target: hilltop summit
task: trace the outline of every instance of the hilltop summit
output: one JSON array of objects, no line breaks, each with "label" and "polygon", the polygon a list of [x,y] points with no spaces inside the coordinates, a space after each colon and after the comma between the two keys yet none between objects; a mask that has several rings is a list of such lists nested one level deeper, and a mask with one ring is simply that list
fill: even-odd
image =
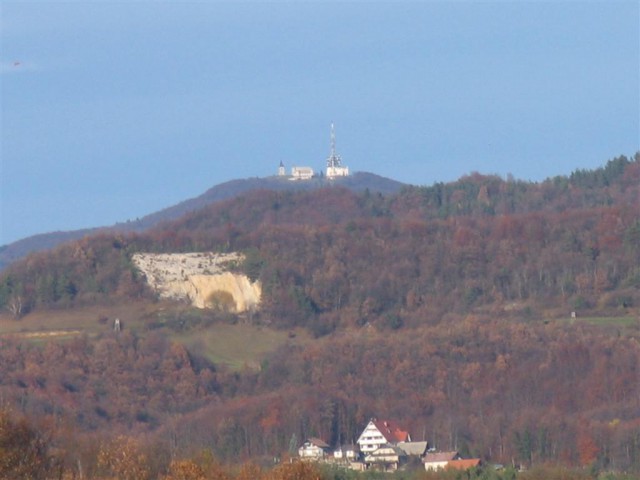
[{"label": "hilltop summit", "polygon": [[406,184],[368,172],[357,172],[353,175],[336,178],[330,182],[325,178],[313,178],[305,182],[291,182],[280,176],[258,177],[232,180],[216,185],[198,196],[149,214],[137,220],[120,223],[109,226],[98,226],[94,228],[71,231],[44,233],[28,237],[0,247],[0,271],[8,265],[32,252],[47,250],[68,241],[79,239],[100,232],[141,232],[166,221],[174,220],[187,213],[226,199],[232,198],[253,190],[271,190],[276,191],[299,190],[310,190],[331,185],[341,186],[356,192],[368,190],[375,193],[390,194],[399,192]]}]

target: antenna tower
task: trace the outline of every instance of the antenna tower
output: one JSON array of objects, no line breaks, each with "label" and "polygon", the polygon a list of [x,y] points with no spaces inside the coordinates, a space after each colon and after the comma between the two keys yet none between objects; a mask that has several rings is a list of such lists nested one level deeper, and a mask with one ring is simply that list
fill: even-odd
[{"label": "antenna tower", "polygon": [[332,122],[331,127],[331,150],[330,155],[327,160],[327,167],[331,168],[332,167],[341,167],[341,158],[336,152],[336,146],[334,126]]}]

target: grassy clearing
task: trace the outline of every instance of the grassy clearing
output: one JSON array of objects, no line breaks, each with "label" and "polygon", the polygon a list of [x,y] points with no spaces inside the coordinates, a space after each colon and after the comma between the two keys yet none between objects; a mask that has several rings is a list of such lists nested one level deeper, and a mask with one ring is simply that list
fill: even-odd
[{"label": "grassy clearing", "polygon": [[562,319],[559,321],[571,324],[580,322],[609,329],[623,330],[626,331],[640,328],[640,317],[632,315],[627,315],[623,316],[579,316],[576,318],[568,318]]},{"label": "grassy clearing", "polygon": [[116,318],[120,319],[125,327],[138,332],[144,327],[143,317],[155,308],[151,305],[139,303],[132,303],[109,306],[93,306],[76,308],[69,310],[60,310],[38,311],[29,314],[18,320],[7,314],[0,314],[0,335],[18,335],[22,337],[51,337],[60,336],[62,331],[69,335],[86,334],[92,336],[110,331],[113,327],[113,323]]},{"label": "grassy clearing", "polygon": [[258,368],[261,362],[267,354],[288,343],[302,344],[307,342],[311,339],[305,332],[297,331],[292,335],[291,333],[258,326],[244,325],[216,324],[206,329],[190,331],[173,337],[176,341],[182,342],[190,351],[204,356],[213,362],[219,364],[224,364],[233,369],[238,369],[246,367],[253,368]]},{"label": "grassy clearing", "polygon": [[218,364],[224,364],[233,369],[258,367],[267,354],[288,343],[300,344],[310,341],[310,336],[301,329],[294,332],[281,331],[254,325],[204,321],[211,318],[206,312],[168,303],[132,303],[113,306],[92,306],[68,310],[36,311],[18,320],[6,314],[0,314],[0,338],[7,336],[23,339],[38,345],[50,341],[64,341],[79,335],[95,336],[111,332],[115,318],[120,319],[125,330],[132,331],[141,337],[153,331],[167,336],[170,340],[182,343],[190,350]]},{"label": "grassy clearing", "polygon": [[595,325],[605,326],[624,327],[631,327],[636,326],[640,324],[640,320],[632,316],[624,316],[620,317],[584,317],[579,320]]}]

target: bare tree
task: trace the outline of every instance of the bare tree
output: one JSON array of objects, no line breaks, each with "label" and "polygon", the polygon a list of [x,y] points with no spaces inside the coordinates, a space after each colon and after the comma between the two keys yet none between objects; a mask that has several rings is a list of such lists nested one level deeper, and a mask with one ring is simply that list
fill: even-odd
[{"label": "bare tree", "polygon": [[23,314],[23,306],[22,297],[19,295],[12,295],[8,302],[7,307],[10,312],[11,312],[15,319],[21,318]]}]

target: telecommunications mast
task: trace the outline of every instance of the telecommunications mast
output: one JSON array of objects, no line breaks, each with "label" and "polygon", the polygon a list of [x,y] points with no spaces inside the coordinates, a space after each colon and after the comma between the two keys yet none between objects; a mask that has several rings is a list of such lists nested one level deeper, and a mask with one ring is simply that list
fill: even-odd
[{"label": "telecommunications mast", "polygon": [[343,167],[340,155],[337,154],[336,149],[336,145],[334,125],[332,122],[331,127],[331,145],[330,154],[327,160],[327,168],[326,177],[332,179],[330,178],[349,176],[349,170],[347,166]]}]

